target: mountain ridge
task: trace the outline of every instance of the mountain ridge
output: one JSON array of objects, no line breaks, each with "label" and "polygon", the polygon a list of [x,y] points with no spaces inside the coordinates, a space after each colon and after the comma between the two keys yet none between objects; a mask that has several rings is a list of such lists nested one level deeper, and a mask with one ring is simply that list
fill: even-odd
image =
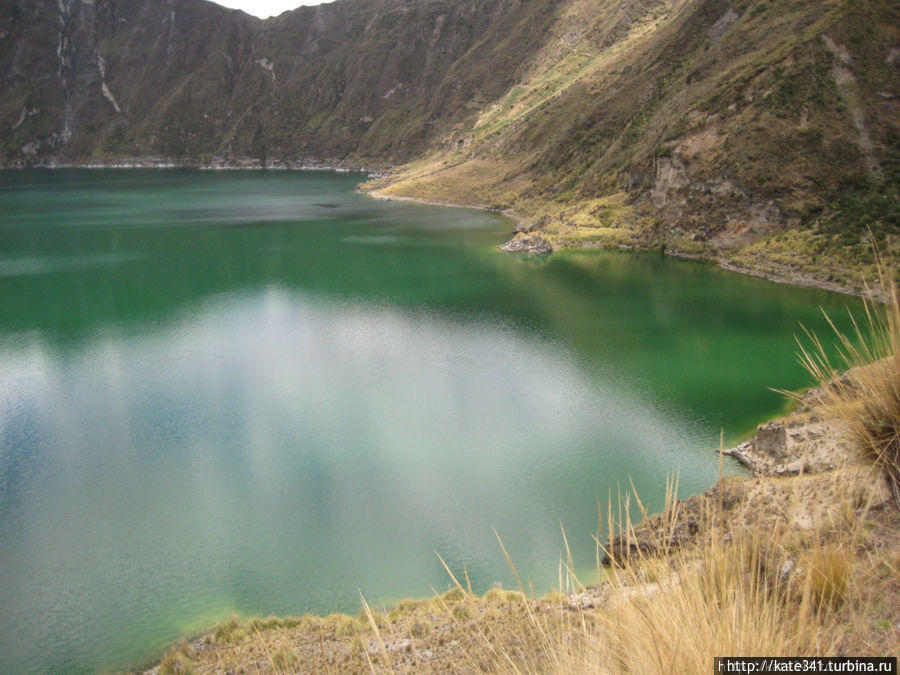
[{"label": "mountain ridge", "polygon": [[[511,30],[525,6],[530,23],[517,30],[533,29],[542,13],[516,2],[365,0],[347,0],[294,10],[264,21],[202,0],[171,0],[155,3],[132,0],[65,0],[57,2],[9,2],[0,11],[0,62],[4,74],[4,104],[0,110],[3,164],[7,166],[151,156],[198,162],[214,158],[255,158],[264,166],[269,158],[335,160],[355,156],[383,162],[401,160],[420,148],[436,118],[453,120],[461,99],[496,96],[506,83],[501,77],[478,85],[476,67],[446,83],[448,65],[470,52],[484,51],[492,31]],[[527,54],[506,53],[513,69]]]}]

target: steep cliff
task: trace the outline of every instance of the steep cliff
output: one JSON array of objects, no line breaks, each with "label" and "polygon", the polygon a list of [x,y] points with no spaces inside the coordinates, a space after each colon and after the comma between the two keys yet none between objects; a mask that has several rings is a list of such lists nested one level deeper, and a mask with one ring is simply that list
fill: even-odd
[{"label": "steep cliff", "polygon": [[539,229],[554,247],[629,246],[661,248],[684,255],[713,256],[736,268],[794,281],[850,288],[869,267],[871,238],[887,251],[896,250],[900,224],[898,157],[900,153],[900,7],[890,2],[674,0],[670,2],[568,2],[521,81],[471,123],[456,130],[440,149],[378,184],[389,194],[422,195],[438,200],[460,199],[514,209],[522,218],[522,230]]},{"label": "steep cliff", "polygon": [[[517,69],[529,56],[528,44],[552,21],[551,5],[543,1],[349,0],[299,9],[265,21],[200,0],[48,0],[35,2],[23,0],[0,5],[0,140],[0,161],[12,165],[58,162],[110,161],[117,157],[154,157],[193,161],[246,158],[260,161],[360,157],[371,161],[397,161],[414,156],[477,100],[492,100],[506,91],[516,79]],[[491,68],[497,51],[504,64],[502,71]]]}]

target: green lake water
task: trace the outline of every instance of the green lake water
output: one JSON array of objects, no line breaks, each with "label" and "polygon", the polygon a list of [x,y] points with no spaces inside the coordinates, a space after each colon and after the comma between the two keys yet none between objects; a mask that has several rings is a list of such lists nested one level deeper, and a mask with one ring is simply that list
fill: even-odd
[{"label": "green lake water", "polygon": [[81,671],[141,664],[178,638],[232,614],[358,612],[360,590],[374,606],[449,588],[435,550],[482,593],[496,583],[515,586],[491,528],[497,529],[519,570],[542,593],[557,585],[564,525],[579,571],[594,566],[597,500],[633,480],[644,500],[659,508],[668,474],[679,471],[682,495],[700,492],[717,480],[719,432],[732,441],[784,408],[784,399],[766,387],[797,388],[808,383],[795,355],[799,323],[827,334],[819,306],[840,317],[861,306],[852,298],[776,284],[658,255],[609,252],[560,252],[546,258],[498,253],[512,224],[485,212],[377,201],[354,193],[361,176],[320,172],[211,172],[180,170],[55,170],[0,173],[0,671]]}]

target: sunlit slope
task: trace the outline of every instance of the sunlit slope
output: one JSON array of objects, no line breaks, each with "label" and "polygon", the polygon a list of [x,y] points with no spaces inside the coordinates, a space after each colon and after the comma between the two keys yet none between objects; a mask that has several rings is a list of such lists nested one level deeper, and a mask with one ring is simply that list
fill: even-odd
[{"label": "sunlit slope", "polygon": [[575,2],[561,10],[548,40],[522,80],[465,126],[459,126],[440,148],[392,179],[387,192],[513,208],[555,245],[659,245],[691,254],[723,252],[754,267],[822,254],[848,254],[835,266],[859,264],[859,251],[869,226],[880,240],[897,234],[898,67],[898,9],[888,2]]}]

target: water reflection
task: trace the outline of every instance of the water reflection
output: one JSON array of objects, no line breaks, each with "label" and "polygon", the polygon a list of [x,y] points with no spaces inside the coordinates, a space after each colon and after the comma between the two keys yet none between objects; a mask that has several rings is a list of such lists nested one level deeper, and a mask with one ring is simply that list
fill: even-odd
[{"label": "water reflection", "polygon": [[[589,382],[565,348],[551,341],[534,341],[501,324],[457,322],[426,311],[402,311],[389,306],[333,301],[271,286],[260,292],[220,297],[193,308],[180,322],[138,334],[112,330],[98,333],[75,355],[61,356],[38,335],[4,345],[0,359],[0,430],[3,472],[0,568],[8,611],[0,613],[0,649],[12,665],[28,663],[53,632],[53,658],[98,654],[116,643],[115,659],[136,658],[161,638],[174,638],[183,617],[234,609],[250,612],[355,609],[357,586],[374,599],[427,593],[448,583],[431,552],[438,549],[456,568],[465,563],[478,589],[509,578],[490,529],[495,525],[538,587],[551,586],[561,543],[557,518],[572,515],[574,501],[586,508],[568,524],[583,535],[592,530],[589,503],[597,479],[608,483],[646,476],[654,492],[663,476],[647,468],[673,465],[696,450],[696,430],[647,407],[613,382]],[[691,479],[696,487],[709,481],[711,471],[699,471]],[[586,537],[579,537],[584,560],[591,556]]]}]

